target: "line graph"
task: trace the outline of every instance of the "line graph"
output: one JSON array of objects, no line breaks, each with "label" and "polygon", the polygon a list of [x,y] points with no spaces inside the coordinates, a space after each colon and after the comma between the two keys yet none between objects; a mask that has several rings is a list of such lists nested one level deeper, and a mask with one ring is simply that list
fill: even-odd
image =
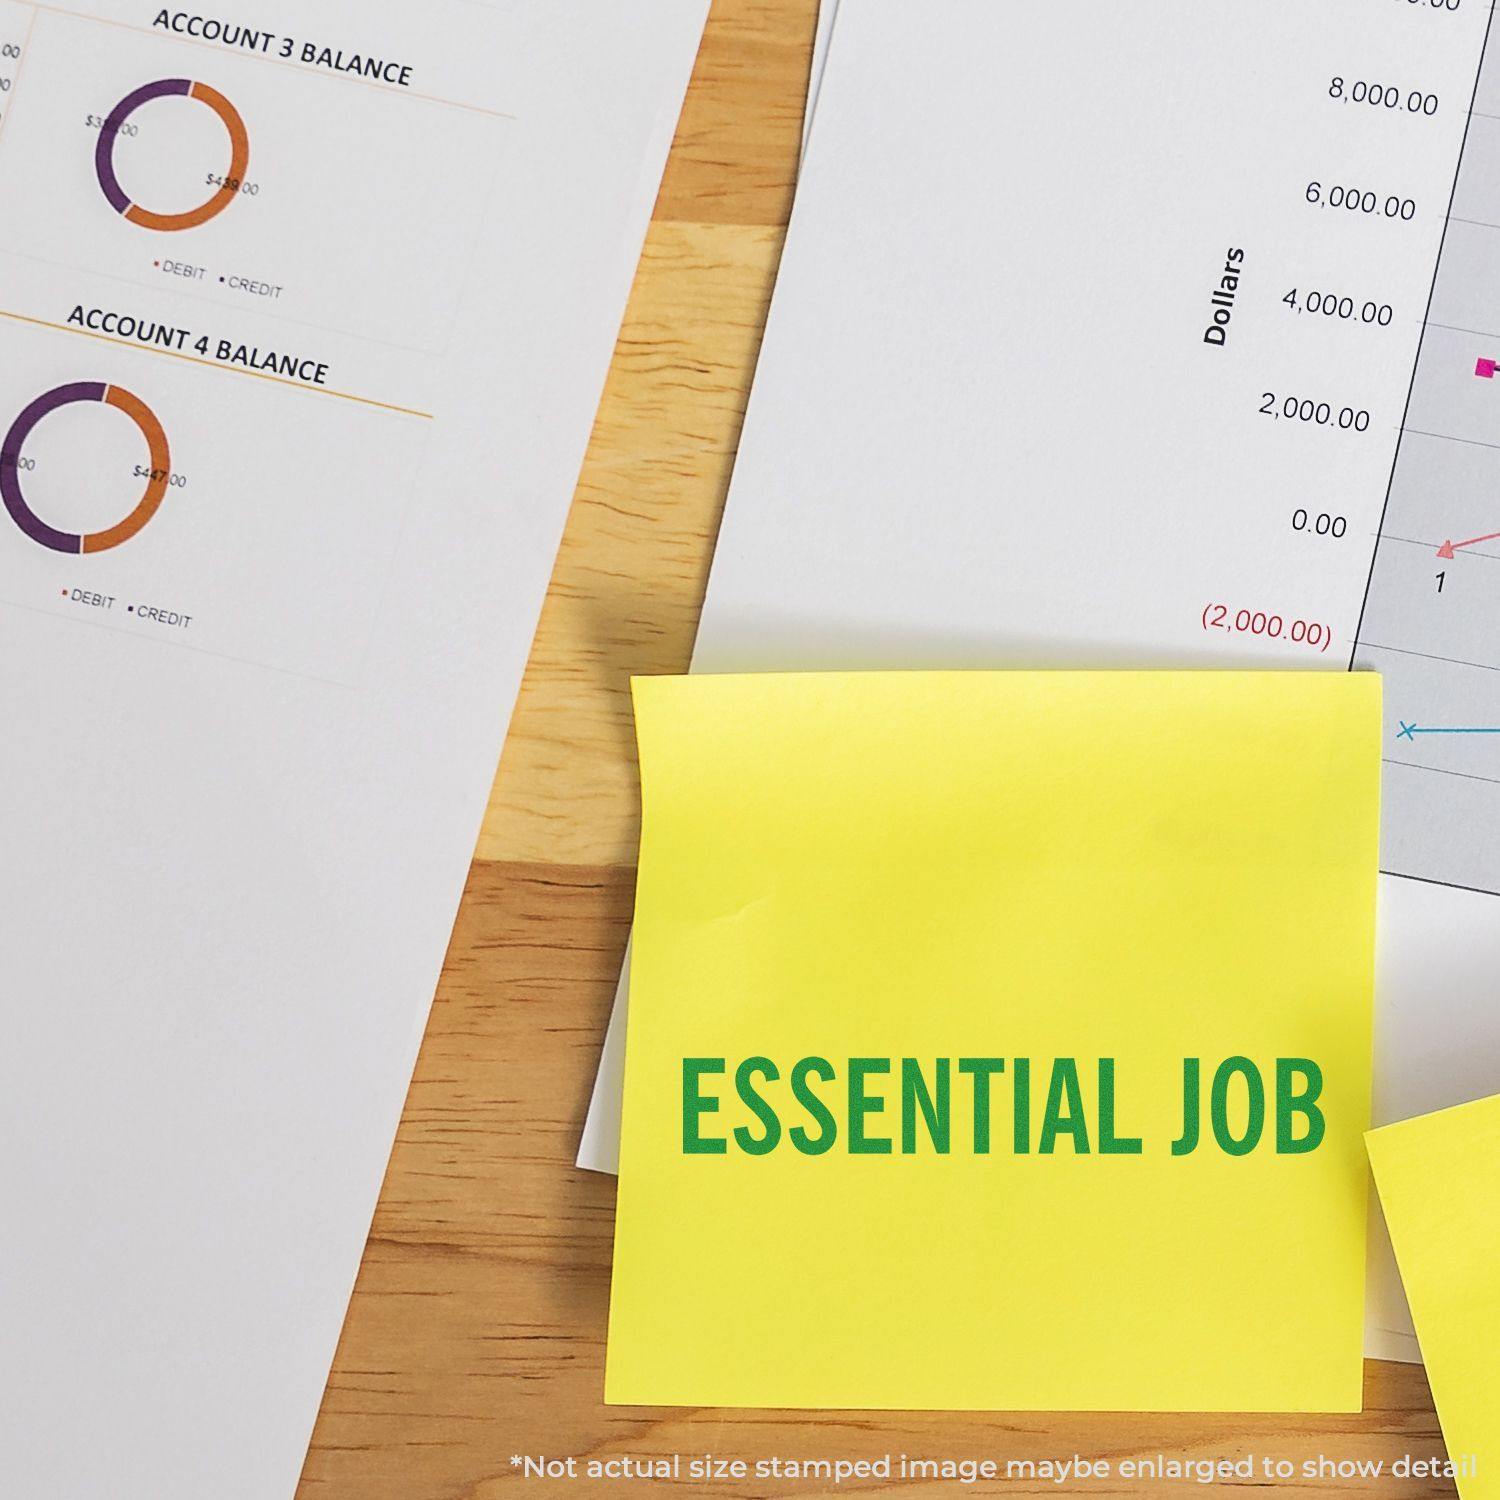
[{"label": "line graph", "polygon": [[1397,739],[1414,740],[1417,736],[1435,735],[1500,735],[1500,727],[1449,727],[1423,726],[1401,721]]},{"label": "line graph", "polygon": [[1500,285],[1492,271],[1500,256],[1500,48],[1492,48],[1482,69],[1373,564],[1351,665],[1382,672],[1391,726],[1386,755],[1382,865],[1396,875],[1500,894],[1500,545],[1500,414],[1494,383],[1500,376]]},{"label": "line graph", "polygon": [[1468,550],[1487,542],[1500,539],[1500,530],[1457,542],[1448,540],[1439,548],[1436,555],[1442,560],[1453,560],[1459,551]]}]

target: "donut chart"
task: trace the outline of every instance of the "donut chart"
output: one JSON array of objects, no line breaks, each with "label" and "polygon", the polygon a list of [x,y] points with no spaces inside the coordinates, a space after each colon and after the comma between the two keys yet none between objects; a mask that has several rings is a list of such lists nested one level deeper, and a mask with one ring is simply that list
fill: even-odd
[{"label": "donut chart", "polygon": [[[60,386],[33,400],[14,421],[0,446],[0,498],[16,527],[31,540],[54,551],[76,555],[104,552],[120,545],[138,534],[154,516],[169,486],[170,456],[166,434],[154,413],[142,400],[123,388],[100,383],[77,383]],[[20,479],[22,450],[29,435],[42,419],[63,407],[100,402],[124,413],[136,424],[147,443],[150,455],[150,476],[145,491],[133,510],[116,524],[104,530],[88,533],[70,533],[53,528],[33,511],[24,494]]]},{"label": "donut chart", "polygon": [[[123,97],[108,115],[100,131],[95,153],[96,172],[101,190],[113,209],[130,222],[155,231],[171,232],[193,229],[213,219],[235,200],[249,165],[249,138],[244,122],[234,105],[223,95],[206,84],[187,79],[162,79],[142,86]],[[199,207],[177,214],[158,213],[132,201],[120,185],[113,161],[119,133],[132,114],[147,103],[167,97],[189,97],[206,105],[218,116],[228,132],[231,146],[231,161],[221,187]]]}]

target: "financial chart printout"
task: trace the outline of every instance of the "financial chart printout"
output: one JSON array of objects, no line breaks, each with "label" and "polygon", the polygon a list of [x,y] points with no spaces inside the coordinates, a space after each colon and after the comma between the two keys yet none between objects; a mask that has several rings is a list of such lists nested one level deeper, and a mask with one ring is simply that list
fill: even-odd
[{"label": "financial chart printout", "polygon": [[7,1032],[0,1050],[0,1492],[78,1500],[273,1500],[294,1491],[707,9],[706,0],[623,7],[586,0],[262,0],[206,11],[121,0],[56,5],[0,0],[0,1004]]},{"label": "financial chart printout", "polygon": [[1388,871],[1500,895],[1500,410],[1500,357],[1495,351],[1500,319],[1500,92],[1500,47],[1492,35],[1473,110],[1389,490],[1383,509],[1369,589],[1357,630],[1355,665],[1379,670],[1385,677],[1392,724],[1386,755],[1384,863]]},{"label": "financial chart printout", "polygon": [[[0,549],[0,600],[156,640],[348,684],[357,677],[432,425],[440,420],[434,397],[480,225],[515,138],[516,119],[476,76],[450,78],[443,96],[425,93],[410,52],[376,55],[325,44],[316,22],[287,30],[169,11],[75,13],[0,0],[0,255],[0,316],[7,355],[0,369],[0,484],[10,545]],[[455,6],[449,27],[472,38],[491,24],[475,7]]]},{"label": "financial chart printout", "polygon": [[[1376,666],[1387,676],[1378,1114],[1391,1119],[1500,1088],[1500,1026],[1489,998],[1499,947],[1500,836],[1500,646],[1491,642],[1500,566],[1500,318],[1500,65],[1479,0],[1101,6],[1076,0],[1026,10],[955,0],[934,9],[872,0],[840,13],[711,579],[693,667],[701,671],[929,667]],[[1377,1273],[1372,1352],[1414,1353],[1393,1280]],[[597,1092],[584,1158],[608,1166],[619,1071],[616,1051]]]}]

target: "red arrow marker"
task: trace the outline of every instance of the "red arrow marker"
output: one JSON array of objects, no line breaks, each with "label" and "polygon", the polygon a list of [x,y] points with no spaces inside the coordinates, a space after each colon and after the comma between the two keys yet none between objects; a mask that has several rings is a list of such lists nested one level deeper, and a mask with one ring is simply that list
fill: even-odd
[{"label": "red arrow marker", "polygon": [[1438,557],[1445,560],[1452,560],[1455,556],[1457,551],[1467,549],[1485,542],[1500,539],[1500,531],[1464,541],[1454,542],[1450,540],[1446,541],[1437,553]]}]

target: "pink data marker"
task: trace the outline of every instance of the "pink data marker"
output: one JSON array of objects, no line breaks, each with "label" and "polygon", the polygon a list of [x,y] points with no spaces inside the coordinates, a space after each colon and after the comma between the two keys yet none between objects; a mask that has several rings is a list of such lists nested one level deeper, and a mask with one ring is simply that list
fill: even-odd
[{"label": "pink data marker", "polygon": [[1493,359],[1481,358],[1476,362],[1475,375],[1480,378],[1491,379],[1495,378],[1497,371],[1497,361]]}]

